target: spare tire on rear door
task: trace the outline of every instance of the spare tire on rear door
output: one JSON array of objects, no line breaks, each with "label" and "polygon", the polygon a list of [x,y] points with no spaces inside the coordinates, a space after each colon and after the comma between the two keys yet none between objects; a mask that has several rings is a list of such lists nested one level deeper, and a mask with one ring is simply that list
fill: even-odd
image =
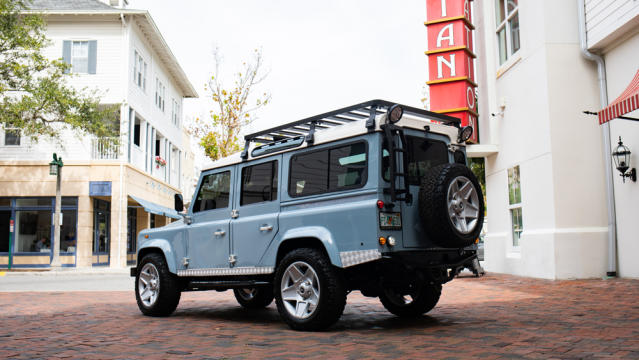
[{"label": "spare tire on rear door", "polygon": [[484,201],[480,186],[475,176],[468,167],[460,164],[443,164],[431,168],[422,180],[419,195],[419,212],[422,225],[431,240],[440,246],[449,248],[453,247],[458,248],[470,245],[477,239],[482,228],[484,217]]}]

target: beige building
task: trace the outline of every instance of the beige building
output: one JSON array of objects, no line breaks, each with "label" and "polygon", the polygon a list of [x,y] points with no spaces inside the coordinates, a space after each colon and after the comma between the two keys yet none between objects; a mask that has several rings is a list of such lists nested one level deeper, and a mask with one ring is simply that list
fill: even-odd
[{"label": "beige building", "polygon": [[[102,266],[123,267],[135,262],[136,236],[142,228],[162,226],[179,217],[173,209],[174,194],[183,193],[187,198],[191,196],[196,178],[193,153],[182,125],[182,99],[198,96],[147,11],[127,9],[125,0],[34,0],[32,10],[44,13],[47,21],[47,36],[53,43],[45,52],[49,58],[62,58],[72,66],[72,86],[96,88],[103,94],[102,101],[106,104],[121,104],[119,114],[120,136],[118,145],[111,139],[81,138],[69,132],[61,144],[41,139],[36,143],[21,135],[18,129],[0,129],[0,268],[49,268],[53,246],[59,246],[63,266],[80,267]],[[48,174],[53,152],[61,156],[64,163],[61,173],[62,213],[60,244],[53,243],[53,219],[56,177]]]}]

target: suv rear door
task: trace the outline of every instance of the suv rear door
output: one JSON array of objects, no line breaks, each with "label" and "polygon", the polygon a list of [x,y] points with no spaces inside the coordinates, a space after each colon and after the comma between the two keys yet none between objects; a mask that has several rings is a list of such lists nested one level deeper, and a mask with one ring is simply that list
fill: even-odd
[{"label": "suv rear door", "polygon": [[235,183],[234,189],[236,194],[233,208],[237,210],[237,217],[231,220],[231,231],[232,237],[231,252],[236,258],[235,267],[253,267],[258,265],[265,252],[278,230],[278,220],[280,208],[280,196],[279,191],[282,155],[246,164],[238,165],[238,179]]}]

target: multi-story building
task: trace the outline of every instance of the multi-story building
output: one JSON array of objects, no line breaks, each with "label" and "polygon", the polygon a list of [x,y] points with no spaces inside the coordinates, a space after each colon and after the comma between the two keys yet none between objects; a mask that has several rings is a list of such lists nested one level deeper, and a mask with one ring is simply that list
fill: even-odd
[{"label": "multi-story building", "polygon": [[[532,1],[502,0],[474,0],[474,15],[477,72],[480,144],[468,147],[470,156],[485,157],[487,190],[488,221],[485,248],[485,269],[490,271],[553,279],[601,277],[614,273],[624,277],[639,277],[639,263],[633,257],[639,251],[637,215],[639,211],[639,184],[626,178],[625,183],[612,163],[611,151],[620,137],[632,152],[631,167],[636,167],[639,150],[639,123],[622,119],[611,120],[609,131],[593,116],[582,111],[599,111],[623,93],[639,68],[639,2],[614,0]],[[598,65],[594,55],[602,56],[603,61]],[[636,111],[625,116],[639,118]]]},{"label": "multi-story building", "polygon": [[[182,125],[183,99],[198,96],[147,10],[129,10],[125,0],[33,0],[31,10],[44,14],[47,24],[46,34],[52,43],[44,52],[51,59],[61,58],[71,65],[71,85],[80,88],[97,89],[101,95],[101,103],[118,106],[119,112],[115,119],[104,119],[119,126],[119,142],[106,138],[79,137],[69,131],[61,143],[44,139],[34,142],[20,134],[19,129],[0,129],[0,267],[8,267],[10,259],[12,267],[49,267],[52,256],[52,246],[60,246],[62,266],[90,267],[99,266],[124,267],[135,259],[136,233],[143,228],[163,225],[180,216],[172,210],[174,193],[185,193],[188,198],[193,190],[194,176],[193,155]],[[59,244],[53,244],[53,218],[56,177],[48,174],[53,152],[62,157],[62,211],[61,240]],[[10,222],[15,224],[11,233]]]}]

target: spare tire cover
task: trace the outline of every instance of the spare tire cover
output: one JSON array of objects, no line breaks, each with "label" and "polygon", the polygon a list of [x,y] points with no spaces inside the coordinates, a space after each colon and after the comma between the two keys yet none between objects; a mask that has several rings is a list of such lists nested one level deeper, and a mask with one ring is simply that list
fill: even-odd
[{"label": "spare tire cover", "polygon": [[478,237],[483,225],[484,215],[484,200],[478,180],[467,166],[459,164],[444,164],[434,167],[429,170],[422,180],[419,195],[419,214],[422,225],[431,240],[442,247],[453,248],[460,248],[473,244]]}]

